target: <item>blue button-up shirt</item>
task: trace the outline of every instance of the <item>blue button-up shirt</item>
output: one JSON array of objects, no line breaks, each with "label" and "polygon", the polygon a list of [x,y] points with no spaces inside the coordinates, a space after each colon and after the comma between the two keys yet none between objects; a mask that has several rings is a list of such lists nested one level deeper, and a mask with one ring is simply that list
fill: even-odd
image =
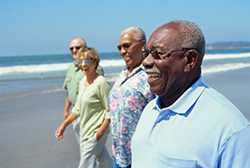
[{"label": "blue button-up shirt", "polygon": [[132,139],[132,168],[193,168],[197,167],[212,168],[218,167],[231,168],[250,168],[250,129],[249,122],[241,113],[238,109],[223,96],[212,88],[208,87],[199,79],[171,106],[164,108],[160,108],[160,97],[157,97],[146,106],[139,121],[134,135]]}]

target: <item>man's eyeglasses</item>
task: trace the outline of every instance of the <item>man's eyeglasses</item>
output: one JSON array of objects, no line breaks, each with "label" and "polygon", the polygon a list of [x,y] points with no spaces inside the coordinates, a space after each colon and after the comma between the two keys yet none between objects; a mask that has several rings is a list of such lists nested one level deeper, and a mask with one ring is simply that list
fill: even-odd
[{"label": "man's eyeglasses", "polygon": [[142,39],[141,41],[137,41],[130,43],[124,43],[117,46],[117,47],[119,51],[123,48],[127,50],[128,49],[132,46],[135,45],[140,44],[138,43],[142,42]]},{"label": "man's eyeglasses", "polygon": [[78,50],[83,47],[80,46],[73,46],[69,48],[71,52],[72,50],[73,52],[73,48],[74,49]]},{"label": "man's eyeglasses", "polygon": [[174,54],[172,53],[179,52],[185,52],[189,50],[193,49],[197,50],[194,48],[184,48],[176,50],[172,50],[168,52],[161,51],[155,47],[151,48],[153,49],[144,48],[142,51],[144,57],[147,57],[150,53],[154,59],[164,59],[172,56]]}]

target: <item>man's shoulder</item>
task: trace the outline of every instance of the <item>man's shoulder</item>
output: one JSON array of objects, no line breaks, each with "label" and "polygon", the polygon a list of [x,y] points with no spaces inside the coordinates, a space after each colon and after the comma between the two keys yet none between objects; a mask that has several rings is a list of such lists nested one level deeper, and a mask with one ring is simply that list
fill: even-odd
[{"label": "man's shoulder", "polygon": [[144,86],[147,87],[150,85],[147,83],[147,75],[145,71],[143,71],[145,70],[141,68],[139,69],[131,76],[129,80],[131,84],[132,82],[134,86],[135,85],[141,85],[143,88]]},{"label": "man's shoulder", "polygon": [[211,104],[211,109],[215,109],[213,110],[219,109],[221,111],[239,111],[239,109],[226,97],[222,94],[216,90],[210,87],[206,87],[202,95],[204,101],[209,101],[209,107]]},{"label": "man's shoulder", "polygon": [[140,67],[138,71],[138,75],[142,77],[143,78],[147,78],[147,75],[144,68]]},{"label": "man's shoulder", "polygon": [[75,68],[75,64],[74,63],[70,63],[68,66],[67,70],[68,68],[68,70],[71,69]]},{"label": "man's shoulder", "polygon": [[156,96],[155,98],[148,102],[148,103],[145,107],[143,111],[144,114],[145,112],[145,115],[150,115],[152,111],[152,109],[153,111],[156,106]]},{"label": "man's shoulder", "polygon": [[201,99],[203,107],[200,107],[202,111],[206,111],[207,115],[209,115],[223,127],[230,129],[233,132],[247,125],[249,122],[236,106],[228,99],[223,95],[216,90],[212,88],[209,87],[205,89]]},{"label": "man's shoulder", "polygon": [[66,72],[66,76],[70,74],[74,71],[75,67],[76,66],[72,63],[70,63],[67,67]]}]

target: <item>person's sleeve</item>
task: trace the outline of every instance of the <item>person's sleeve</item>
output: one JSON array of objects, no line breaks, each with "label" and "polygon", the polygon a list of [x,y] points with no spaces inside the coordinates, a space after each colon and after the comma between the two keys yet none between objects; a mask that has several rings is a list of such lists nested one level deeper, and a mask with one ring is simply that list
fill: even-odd
[{"label": "person's sleeve", "polygon": [[83,79],[81,79],[81,81],[79,83],[79,94],[77,96],[76,102],[73,108],[72,109],[72,113],[76,114],[78,117],[80,114],[80,103],[81,99],[80,101],[80,95],[82,94],[84,87],[83,89],[83,85],[82,82],[83,84]]},{"label": "person's sleeve", "polygon": [[77,114],[75,115],[80,116],[80,108],[79,103],[76,103],[72,109],[72,113]]},{"label": "person's sleeve", "polygon": [[66,90],[67,90],[67,87],[68,81],[66,77],[65,78],[63,85],[63,89]]},{"label": "person's sleeve", "polygon": [[250,125],[247,126],[247,127],[236,133],[231,137],[228,140],[225,144],[224,143],[223,149],[220,155],[218,165],[219,168],[250,168]]},{"label": "person's sleeve", "polygon": [[69,67],[66,72],[66,73],[63,85],[63,88],[66,92],[68,88],[67,89],[68,85],[67,87],[69,80],[69,76],[68,78],[69,74]]},{"label": "person's sleeve", "polygon": [[108,82],[105,79],[101,82],[100,87],[100,96],[102,104],[105,110],[105,117],[106,119],[110,119],[110,114],[109,110],[108,97],[110,89],[111,88]]}]

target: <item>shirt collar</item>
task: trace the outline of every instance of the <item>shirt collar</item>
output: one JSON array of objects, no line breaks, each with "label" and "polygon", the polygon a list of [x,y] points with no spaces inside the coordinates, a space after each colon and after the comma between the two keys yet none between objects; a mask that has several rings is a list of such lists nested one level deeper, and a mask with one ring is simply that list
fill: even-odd
[{"label": "shirt collar", "polygon": [[141,65],[133,69],[131,73],[128,74],[128,70],[127,69],[123,70],[120,76],[120,81],[118,83],[121,85],[127,81],[128,79],[132,77],[136,74],[142,70],[143,70],[144,67]]},{"label": "shirt collar", "polygon": [[160,98],[161,97],[157,96],[155,105],[155,109],[156,109],[161,112],[166,110],[169,111],[179,114],[184,114],[189,112],[197,101],[206,87],[208,87],[202,82],[202,78],[200,77],[196,82],[181,95],[173,104],[168,107],[162,108],[161,110],[160,105]]},{"label": "shirt collar", "polygon": [[142,69],[143,69],[142,63],[141,65],[133,69],[131,73],[130,72],[129,74],[127,69],[125,69],[122,71],[122,75],[127,77],[128,79],[131,75],[132,76]]},{"label": "shirt collar", "polygon": [[80,70],[79,66],[77,66],[74,62],[73,65],[75,72],[78,72]]}]

